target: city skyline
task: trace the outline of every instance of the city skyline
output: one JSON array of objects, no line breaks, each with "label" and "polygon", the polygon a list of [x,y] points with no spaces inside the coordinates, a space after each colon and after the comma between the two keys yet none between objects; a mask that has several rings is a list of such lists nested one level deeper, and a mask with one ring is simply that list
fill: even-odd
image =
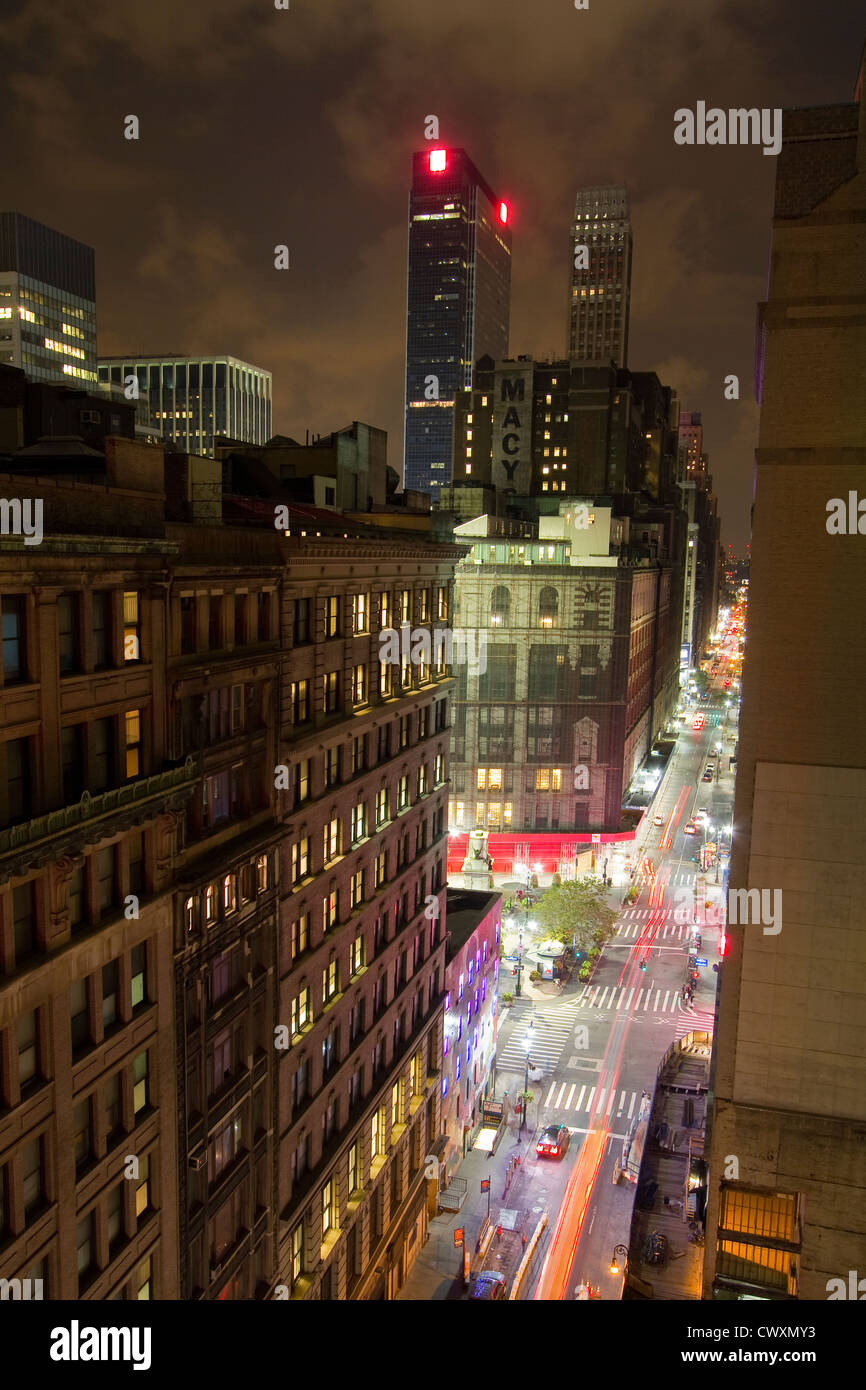
[{"label": "city skyline", "polygon": [[[841,10],[807,17],[804,0],[770,0],[758,15],[736,0],[621,0],[614,14],[598,0],[441,1],[434,14],[389,0],[213,0],[207,9],[118,12],[105,0],[71,0],[61,23],[21,0],[8,33],[0,133],[12,153],[0,194],[0,1301],[43,1302],[52,1359],[151,1363],[151,1335],[177,1302],[218,1305],[229,1339],[206,1346],[225,1378],[233,1354],[249,1366],[297,1314],[250,1342],[225,1304],[389,1302],[608,1300],[635,1348],[650,1323],[659,1370],[694,1361],[821,1364],[843,1339],[817,1303],[866,1298],[866,918],[866,860],[856,798],[866,772],[861,653],[848,616],[866,586],[866,312],[866,30]],[[200,1346],[155,1340],[153,1364],[206,1362]]]},{"label": "city skyline", "polygon": [[[748,531],[757,408],[753,401],[754,305],[765,290],[774,160],[754,149],[691,149],[674,144],[674,111],[700,96],[750,107],[821,104],[850,93],[861,39],[856,19],[839,5],[802,48],[794,20],[807,9],[773,4],[744,26],[723,10],[671,17],[682,25],[682,46],[637,3],[616,17],[544,6],[544,24],[514,44],[523,11],[515,5],[442,15],[459,36],[452,63],[441,65],[425,43],[423,20],[384,0],[342,25],[339,10],[269,12],[231,2],[186,19],[169,52],[156,38],[170,17],[157,3],[146,26],[121,22],[105,4],[73,4],[62,30],[33,12],[7,23],[11,97],[0,119],[7,146],[16,150],[9,205],[96,248],[99,353],[123,352],[132,344],[167,344],[183,355],[231,352],[274,373],[274,430],[298,438],[358,419],[388,430],[391,463],[399,469],[405,378],[405,213],[412,150],[420,148],[427,114],[439,114],[441,143],[466,149],[513,209],[512,351],[558,357],[564,348],[567,272],[576,189],[609,180],[629,187],[638,258],[632,290],[629,362],[677,389],[682,409],[702,412],[726,541],[742,554]],[[90,79],[86,90],[66,76],[87,44]],[[224,151],[218,169],[191,156],[199,140]],[[724,401],[722,382],[730,371],[740,375],[740,403]],[[142,121],[138,142],[124,139],[124,118],[132,112]],[[289,246],[290,270],[273,270],[275,245]],[[335,77],[324,99],[318,69],[324,60]],[[232,102],[219,102],[219,82],[232,73]],[[244,106],[258,113],[247,128],[234,114]],[[638,74],[654,69],[652,96]],[[284,176],[271,177],[277,157]]]}]

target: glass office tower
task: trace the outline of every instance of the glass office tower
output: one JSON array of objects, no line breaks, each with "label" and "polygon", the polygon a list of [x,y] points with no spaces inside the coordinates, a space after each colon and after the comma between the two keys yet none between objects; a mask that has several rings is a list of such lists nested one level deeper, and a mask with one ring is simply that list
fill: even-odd
[{"label": "glass office tower", "polygon": [[158,434],[173,441],[180,451],[213,457],[215,436],[222,435],[247,443],[264,445],[271,438],[272,374],[233,357],[199,358],[166,355],[154,357],[99,357],[99,383],[106,388],[125,388],[130,377],[137,377],[139,398],[146,402],[151,425]]},{"label": "glass office tower", "polygon": [[96,366],[95,256],[92,248],[16,212],[0,212],[0,362],[23,369],[32,381],[96,382]]},{"label": "glass office tower", "polygon": [[[627,367],[627,359],[632,251],[632,234],[627,190],[623,187],[595,187],[578,190],[573,223],[568,335],[568,355],[584,361],[613,362],[620,368]],[[588,249],[588,266],[582,264],[587,257],[574,254],[582,246]]]},{"label": "glass office tower", "polygon": [[409,210],[409,228],[404,487],[429,492],[435,501],[440,488],[451,481],[452,435],[455,392],[471,388],[473,362],[484,354],[504,359],[508,349],[511,243],[508,206],[496,196],[463,150],[435,147],[413,155],[413,179]]}]

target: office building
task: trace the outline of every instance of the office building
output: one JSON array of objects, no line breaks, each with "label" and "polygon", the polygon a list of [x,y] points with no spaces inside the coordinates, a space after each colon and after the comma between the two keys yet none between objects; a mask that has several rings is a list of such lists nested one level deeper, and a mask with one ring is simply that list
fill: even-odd
[{"label": "office building", "polygon": [[409,209],[404,487],[436,495],[450,482],[454,403],[457,392],[471,388],[473,364],[482,355],[504,358],[508,348],[511,259],[511,233],[508,204],[496,195],[463,150],[437,147],[413,155],[413,178]]},{"label": "office building", "polygon": [[14,211],[0,214],[0,363],[22,368],[30,380],[40,382],[63,380],[95,383],[97,378],[95,286],[95,256],[91,247]]},{"label": "office building", "polygon": [[[654,501],[677,502],[674,486],[677,468],[676,402],[671,389],[662,385],[654,373],[637,373],[571,359],[554,362],[538,361],[527,355],[495,362],[489,356],[478,360],[471,389],[458,394],[455,405],[453,456],[455,497],[459,485],[474,489],[492,484],[500,493],[510,497],[641,494]],[[451,508],[451,492],[439,504]]]},{"label": "office building", "polygon": [[[594,187],[579,190],[576,197],[572,231],[569,316],[567,339],[567,356],[583,361],[593,361],[622,368],[627,366],[632,250],[632,234],[627,190],[622,187]],[[587,255],[582,254],[580,248],[586,248]]]},{"label": "office building", "polygon": [[114,394],[128,390],[137,391],[137,399],[145,401],[150,423],[166,443],[178,451],[213,457],[215,436],[253,444],[265,444],[272,434],[272,373],[229,356],[203,357],[128,355],[99,358],[98,379],[103,389]]},{"label": "office building", "polygon": [[[777,168],[768,295],[760,314],[757,382],[760,416],[727,927],[728,949],[722,968],[713,1069],[704,1294],[716,1299],[860,1299],[866,1247],[866,1061],[866,934],[862,928],[866,854],[862,828],[862,802],[866,768],[866,650],[859,624],[859,598],[866,590],[866,551],[855,513],[866,475],[863,399],[866,359],[863,289],[866,278],[866,115],[862,69],[854,103],[786,110]],[[753,895],[735,909],[734,894]]]}]

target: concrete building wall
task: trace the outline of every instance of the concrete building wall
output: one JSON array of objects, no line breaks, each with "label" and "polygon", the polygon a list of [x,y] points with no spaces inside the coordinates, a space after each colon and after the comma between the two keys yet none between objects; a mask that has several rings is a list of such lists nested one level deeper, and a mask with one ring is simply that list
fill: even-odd
[{"label": "concrete building wall", "polygon": [[[827,504],[862,488],[866,453],[861,402],[866,369],[866,325],[861,290],[866,280],[866,106],[785,113],[785,143],[779,165],[769,300],[763,307],[760,376],[762,391],[749,605],[730,887],[769,889],[781,904],[781,930],[765,933],[762,922],[728,926],[729,951],[723,968],[715,1060],[705,1293],[731,1297],[744,1289],[765,1296],[826,1298],[830,1281],[866,1263],[863,1023],[866,1012],[866,939],[860,927],[866,875],[860,804],[864,776],[866,649],[859,639],[851,598],[866,589],[866,560],[861,536],[829,533]],[[830,193],[813,152],[819,141],[839,142],[847,174]],[[761,1223],[777,1193],[786,1194],[793,1215],[785,1238]],[[860,171],[855,174],[847,153],[856,132]],[[730,1214],[744,1193],[756,1209]]]}]

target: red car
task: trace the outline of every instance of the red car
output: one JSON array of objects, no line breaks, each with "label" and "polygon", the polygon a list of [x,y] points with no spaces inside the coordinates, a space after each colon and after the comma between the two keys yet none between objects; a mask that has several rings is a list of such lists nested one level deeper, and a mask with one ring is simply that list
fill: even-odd
[{"label": "red car", "polygon": [[567,1150],[570,1140],[570,1132],[566,1126],[554,1124],[548,1126],[542,1133],[536,1145],[536,1152],[539,1157],[563,1157]]}]

